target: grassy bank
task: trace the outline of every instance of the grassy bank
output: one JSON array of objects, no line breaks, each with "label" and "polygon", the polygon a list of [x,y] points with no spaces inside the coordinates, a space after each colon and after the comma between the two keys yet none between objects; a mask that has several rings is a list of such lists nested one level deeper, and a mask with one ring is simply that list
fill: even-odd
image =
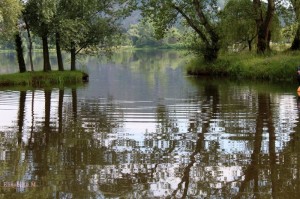
[{"label": "grassy bank", "polygon": [[300,56],[299,52],[281,52],[268,55],[259,55],[248,53],[230,54],[224,55],[220,55],[219,59],[213,63],[206,63],[200,58],[195,58],[190,61],[187,65],[187,70],[188,74],[193,75],[217,75],[228,76],[236,78],[258,79],[262,80],[281,81],[289,81],[287,82],[295,81],[296,77],[296,67],[300,65]]},{"label": "grassy bank", "polygon": [[86,74],[80,71],[56,71],[46,72],[39,71],[35,72],[28,72],[22,73],[6,74],[0,75],[0,87],[26,86],[29,87],[51,87],[55,86],[60,87],[68,85],[81,84],[85,81],[87,80],[87,78]]}]

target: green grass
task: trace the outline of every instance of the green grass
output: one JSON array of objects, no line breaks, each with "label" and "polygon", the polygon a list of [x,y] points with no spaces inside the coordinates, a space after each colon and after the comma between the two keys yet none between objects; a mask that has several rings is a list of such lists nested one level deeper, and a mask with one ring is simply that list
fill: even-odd
[{"label": "green grass", "polygon": [[236,78],[242,78],[262,80],[281,81],[286,81],[288,82],[295,81],[296,75],[296,68],[299,64],[300,67],[300,52],[279,52],[272,54],[264,55],[260,55],[249,53],[227,54],[220,55],[219,59],[212,63],[206,63],[200,58],[195,58],[190,61],[187,65],[187,70],[188,74],[193,75],[217,75],[228,76]]},{"label": "green grass", "polygon": [[38,88],[43,87],[61,87],[69,85],[80,84],[84,83],[83,82],[83,78],[86,74],[80,71],[56,71],[46,72],[39,71],[35,72],[28,72],[22,73],[6,74],[0,75],[0,87],[7,87],[22,86]]}]

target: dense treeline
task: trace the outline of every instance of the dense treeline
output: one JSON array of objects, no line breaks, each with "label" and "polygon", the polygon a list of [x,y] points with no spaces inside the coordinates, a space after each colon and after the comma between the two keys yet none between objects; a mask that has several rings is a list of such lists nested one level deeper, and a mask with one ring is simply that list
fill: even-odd
[{"label": "dense treeline", "polygon": [[[26,72],[26,68],[23,56],[24,40],[30,55],[34,46],[43,49],[44,71],[51,71],[51,64],[49,60],[49,45],[56,49],[59,70],[64,70],[61,52],[65,51],[71,54],[71,70],[76,70],[76,54],[85,53],[111,52],[114,46],[131,45],[137,47],[153,46],[176,47],[184,47],[190,49],[208,62],[212,62],[219,58],[219,51],[240,51],[246,49],[250,51],[255,51],[259,54],[264,54],[272,50],[272,43],[286,45],[291,50],[300,50],[300,28],[299,24],[300,2],[293,0],[270,0],[266,1],[256,0],[231,0],[227,1],[207,0],[197,0],[177,1],[167,0],[163,1],[157,0],[145,0],[141,1],[135,0],[75,0],[71,1],[65,0],[30,0],[26,1],[12,0],[1,0],[0,5],[0,32],[1,40],[9,40],[14,42],[19,64],[20,72]],[[137,23],[127,24],[121,23],[135,10],[135,15],[142,15]],[[7,43],[0,46],[12,47],[11,43]],[[35,70],[31,61],[31,71]]]},{"label": "dense treeline", "polygon": [[[134,1],[126,0],[74,0],[70,1],[66,0],[30,0],[26,1],[12,0],[4,0],[0,2],[0,31],[3,38],[9,39],[14,37],[20,72],[25,72],[26,68],[23,55],[23,41],[22,37],[25,31],[28,45],[29,52],[31,55],[33,43],[32,35],[40,39],[43,52],[43,71],[51,71],[51,64],[49,58],[49,41],[52,41],[56,48],[58,67],[62,72],[64,69],[62,58],[62,49],[71,54],[71,70],[76,70],[76,55],[82,52],[87,53],[102,52],[106,53],[111,51],[113,47],[119,45],[121,30],[119,23],[120,19],[125,17],[134,9],[135,5]],[[33,65],[31,61],[31,70],[33,70]]]}]

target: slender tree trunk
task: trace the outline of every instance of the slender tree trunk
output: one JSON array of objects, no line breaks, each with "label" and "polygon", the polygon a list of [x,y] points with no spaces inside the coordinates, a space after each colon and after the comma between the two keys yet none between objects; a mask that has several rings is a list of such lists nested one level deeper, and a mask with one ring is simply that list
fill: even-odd
[{"label": "slender tree trunk", "polygon": [[19,72],[21,73],[26,72],[26,67],[24,58],[23,53],[22,39],[19,32],[17,33],[16,33],[15,37],[15,41],[17,56],[19,67]]},{"label": "slender tree trunk", "polygon": [[56,50],[57,56],[58,66],[58,70],[60,71],[64,71],[64,68],[63,63],[61,50],[60,43],[60,33],[57,32],[56,35]]},{"label": "slender tree trunk", "polygon": [[47,36],[43,36],[42,39],[43,47],[43,51],[44,67],[44,71],[47,72],[47,71],[51,71],[50,59],[49,55],[48,42]]},{"label": "slender tree trunk", "polygon": [[75,44],[73,41],[71,44],[71,71],[75,71],[76,69],[76,51]]},{"label": "slender tree trunk", "polygon": [[26,27],[29,43],[29,49],[28,47],[29,53],[30,63],[31,67],[31,71],[34,71],[33,63],[32,54],[32,41],[29,27],[28,22],[26,18],[27,17],[24,17],[24,21],[26,25]]}]

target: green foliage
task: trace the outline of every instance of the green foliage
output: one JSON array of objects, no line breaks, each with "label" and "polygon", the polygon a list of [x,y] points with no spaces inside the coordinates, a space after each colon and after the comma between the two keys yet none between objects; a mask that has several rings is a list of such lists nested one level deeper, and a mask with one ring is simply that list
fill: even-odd
[{"label": "green foliage", "polygon": [[181,37],[181,34],[178,28],[174,27],[170,28],[165,34],[164,38],[162,39],[157,39],[156,35],[155,34],[155,29],[152,21],[148,19],[144,19],[137,24],[132,24],[127,32],[127,34],[131,41],[132,45],[139,48],[142,47],[167,47],[173,45],[179,46]]},{"label": "green foliage", "polygon": [[282,28],[280,33],[281,35],[281,41],[285,43],[291,43],[295,34],[296,34],[298,24],[290,24],[292,25],[288,25]]},{"label": "green foliage", "polygon": [[156,39],[155,36],[153,24],[148,20],[143,20],[137,24],[131,25],[127,33],[131,40],[133,45],[137,47],[156,46],[157,46],[161,45],[161,41]]},{"label": "green foliage", "polygon": [[1,0],[0,3],[0,37],[5,37],[6,39],[9,37],[13,34],[14,34],[17,29],[17,25],[21,12],[23,8],[20,1],[18,0]]},{"label": "green foliage", "polygon": [[[64,0],[60,0],[58,8],[59,15],[56,20],[56,28],[54,28],[60,32],[63,46],[62,47],[69,52],[74,46],[70,45],[74,42],[78,54],[82,49],[86,53],[98,52],[98,50],[110,50],[111,47],[115,46],[121,33],[118,22],[119,18],[127,15],[133,7],[133,3],[128,3],[132,1],[128,1],[117,0],[111,1],[83,0],[85,1],[78,0],[70,1]],[[121,5],[125,6],[121,10]],[[115,8],[119,6],[119,10]]]},{"label": "green foliage", "polygon": [[255,15],[254,11],[252,7],[252,1],[248,0],[229,0],[220,14],[221,21],[220,26],[220,33],[222,36],[222,41],[223,47],[227,49],[229,45],[230,46],[234,44],[238,44],[242,46],[242,48],[249,45],[248,41],[252,43],[252,41],[256,36],[256,32]]},{"label": "green foliage", "polygon": [[224,75],[237,78],[259,79],[275,81],[286,81],[290,82],[295,80],[296,74],[296,66],[298,66],[300,57],[297,53],[283,52],[281,53],[271,54],[262,56],[250,53],[246,53],[228,54],[221,56],[220,59],[213,63],[209,64],[205,63],[200,59],[195,59],[190,62],[187,66],[187,70],[189,74],[194,75],[202,75],[204,74],[209,75],[213,74],[218,75]]},{"label": "green foliage", "polygon": [[154,0],[144,0],[141,7],[142,15],[151,19],[152,20],[156,35],[157,38],[163,38],[168,30],[178,21],[184,21],[185,26],[193,31],[201,39],[201,43],[198,43],[198,45],[204,45],[196,49],[196,50],[200,49],[203,56],[206,61],[212,61],[216,59],[220,48],[219,43],[219,36],[217,31],[218,23],[218,16],[219,8],[216,0],[205,0],[201,1],[199,0],[177,1],[168,0],[164,1]]},{"label": "green foliage", "polygon": [[24,13],[25,17],[28,19],[30,26],[31,30],[40,37],[47,36],[51,33],[51,30],[54,17],[56,13],[56,9],[57,1],[55,0],[29,0],[26,4],[26,9]]}]

